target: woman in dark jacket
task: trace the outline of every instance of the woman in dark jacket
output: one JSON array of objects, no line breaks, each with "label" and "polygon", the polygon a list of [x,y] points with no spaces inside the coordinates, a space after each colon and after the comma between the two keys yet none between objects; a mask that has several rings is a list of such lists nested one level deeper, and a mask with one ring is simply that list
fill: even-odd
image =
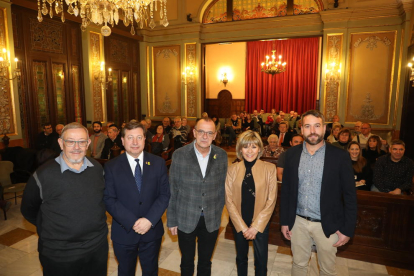
[{"label": "woman in dark jacket", "polygon": [[358,190],[365,190],[370,191],[372,183],[373,172],[369,163],[362,155],[361,148],[358,142],[352,141],[348,146],[348,151],[350,155],[352,162],[354,171],[356,186]]},{"label": "woman in dark jacket", "polygon": [[382,144],[379,136],[375,135],[374,135],[369,138],[365,149],[362,150],[362,154],[364,158],[366,158],[371,165],[372,169],[373,169],[377,159],[387,153],[383,150],[381,150]]}]

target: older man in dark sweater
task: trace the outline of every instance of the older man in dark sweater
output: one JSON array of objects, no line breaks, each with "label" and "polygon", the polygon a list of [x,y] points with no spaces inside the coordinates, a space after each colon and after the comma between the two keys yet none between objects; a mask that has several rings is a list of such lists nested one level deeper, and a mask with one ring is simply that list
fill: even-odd
[{"label": "older man in dark sweater", "polygon": [[49,161],[39,168],[29,180],[23,195],[21,210],[23,215],[28,221],[36,226],[39,237],[38,249],[44,275],[57,275],[61,276],[70,275],[106,275],[107,269],[108,246],[107,237],[108,230],[106,222],[105,207],[103,201],[103,193],[105,185],[103,175],[103,167],[97,162],[84,156],[90,142],[87,129],[79,123],[71,123],[64,127],[59,143],[63,152],[55,159]]}]

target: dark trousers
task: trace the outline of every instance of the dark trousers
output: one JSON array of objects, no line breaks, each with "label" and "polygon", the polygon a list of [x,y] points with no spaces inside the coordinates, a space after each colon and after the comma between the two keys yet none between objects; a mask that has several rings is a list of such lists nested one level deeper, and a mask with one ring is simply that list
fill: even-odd
[{"label": "dark trousers", "polygon": [[[267,276],[268,247],[269,226],[268,224],[263,233],[258,232],[255,239],[253,241],[254,254],[255,276]],[[238,276],[248,276],[248,261],[249,241],[245,239],[242,232],[236,233],[235,229],[233,229],[234,237],[236,248],[236,254],[237,252],[236,260]]]},{"label": "dark trousers", "polygon": [[158,275],[158,257],[160,249],[162,239],[158,239],[150,242],[141,242],[141,240],[138,244],[126,245],[120,244],[113,242],[113,246],[115,255],[119,263],[118,268],[118,276],[134,276],[136,271],[137,257],[139,257],[143,276],[151,276]]},{"label": "dark trousers", "polygon": [[236,139],[236,134],[233,128],[231,127],[233,126],[228,126],[226,127],[226,131],[229,135],[228,144],[228,146],[231,146],[233,141]]},{"label": "dark trousers", "polygon": [[181,276],[192,276],[194,273],[194,265],[196,242],[196,237],[198,240],[198,253],[197,276],[207,276],[211,275],[211,260],[215,245],[218,235],[218,230],[209,233],[206,228],[204,216],[200,216],[198,224],[196,228],[193,232],[188,234],[178,230],[178,241],[181,253],[182,253],[181,264]]},{"label": "dark trousers", "polygon": [[55,275],[63,276],[88,276],[92,275],[101,276],[107,276],[108,245],[107,239],[96,249],[90,253],[79,256],[79,258],[72,258],[68,261],[69,260],[63,258],[59,259],[53,256],[46,256],[42,254],[39,254],[39,258],[43,269],[43,276],[57,276]]}]

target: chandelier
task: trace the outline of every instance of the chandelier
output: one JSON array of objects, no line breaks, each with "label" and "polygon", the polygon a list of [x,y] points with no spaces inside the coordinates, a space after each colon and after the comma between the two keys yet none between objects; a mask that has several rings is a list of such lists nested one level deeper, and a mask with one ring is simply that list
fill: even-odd
[{"label": "chandelier", "polygon": [[262,68],[261,71],[266,73],[269,74],[273,75],[287,71],[286,70],[286,62],[283,62],[282,64],[282,56],[280,55],[277,57],[280,59],[276,60],[276,55],[275,57],[276,50],[272,50],[272,57],[271,61],[269,56],[266,56],[266,62],[262,62],[261,65]]},{"label": "chandelier", "polygon": [[[118,24],[121,19],[127,28],[131,23],[131,34],[135,35],[134,21],[141,29],[148,25],[152,30],[156,25],[154,19],[154,13],[159,11],[160,19],[160,24],[166,27],[170,24],[167,19],[167,10],[166,6],[167,0],[65,0],[67,7],[67,12],[72,15],[78,16],[79,14],[82,19],[81,30],[85,31],[87,26],[92,22],[98,25],[103,25],[101,29],[102,35],[107,36],[111,35],[111,30],[109,26],[113,27]],[[38,0],[38,17],[39,23],[43,21],[43,16],[49,14],[52,19],[55,11],[57,16],[60,12],[62,22],[65,22],[65,16],[63,10],[63,0],[42,0]]]}]

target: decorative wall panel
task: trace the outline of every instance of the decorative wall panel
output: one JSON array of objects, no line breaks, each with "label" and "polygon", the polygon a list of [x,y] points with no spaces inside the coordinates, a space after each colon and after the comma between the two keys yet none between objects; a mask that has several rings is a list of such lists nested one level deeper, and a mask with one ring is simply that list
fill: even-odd
[{"label": "decorative wall panel", "polygon": [[64,49],[63,44],[63,25],[55,23],[51,21],[44,21],[40,24],[36,18],[30,18],[31,44],[31,50],[36,51],[40,51],[52,53],[57,53],[62,54]]},{"label": "decorative wall panel", "polygon": [[47,88],[46,69],[46,62],[38,62],[34,61],[33,64],[34,87],[35,91],[34,90],[35,103],[36,107],[35,109],[37,114],[35,119],[37,123],[37,127],[39,131],[42,129],[42,124],[50,121],[49,114],[49,106],[47,94],[48,94]]},{"label": "decorative wall panel", "polygon": [[[139,101],[138,99],[140,95],[139,96],[138,89],[138,74],[136,73],[133,74],[133,78],[134,100],[134,114],[135,112],[136,116],[139,116],[138,109],[138,105]],[[137,119],[138,119],[138,117],[134,118]]]},{"label": "decorative wall panel", "polygon": [[129,99],[128,95],[129,95],[128,91],[129,83],[128,85],[129,80],[128,76],[128,72],[122,72],[122,93],[123,107],[122,111],[123,113],[123,120],[126,122],[130,120],[129,115]]},{"label": "decorative wall panel", "polygon": [[[325,115],[326,121],[332,121],[332,117],[338,113],[340,77],[340,72],[334,71],[326,74],[325,87]],[[342,54],[343,34],[328,34],[327,37],[328,44],[327,47],[325,60],[330,69],[333,67],[339,68],[339,65],[342,59]],[[333,62],[337,65],[332,66]]]},{"label": "decorative wall panel", "polygon": [[[186,85],[187,93],[187,117],[197,117],[197,93],[196,89],[197,85],[197,80],[196,76],[198,75],[195,68],[195,71],[193,75],[194,76],[187,76],[187,87]],[[185,45],[186,49],[186,66],[191,66],[189,67],[196,68],[197,68],[196,57],[196,45],[195,43],[193,44],[187,44]]]},{"label": "decorative wall panel", "polygon": [[[6,79],[2,78],[0,81],[0,135],[4,133],[15,133],[15,124],[13,114],[13,104],[10,86],[10,82]],[[0,7],[0,49],[4,48],[8,48],[7,44],[6,17],[6,9]],[[6,78],[9,78],[9,72],[7,72]]]},{"label": "decorative wall panel", "polygon": [[226,22],[227,20],[227,0],[218,0],[218,1],[209,7],[204,16],[203,24],[204,23],[211,23]]},{"label": "decorative wall panel", "polygon": [[128,49],[129,49],[128,44],[127,42],[114,39],[111,39],[110,47],[109,51],[110,57],[110,61],[112,62],[129,64],[130,62],[130,57]]},{"label": "decorative wall panel", "polygon": [[395,56],[395,46],[396,32],[383,32],[381,33],[361,33],[351,34],[349,79],[346,115],[346,121],[351,122],[360,121],[379,124],[388,124],[390,115],[390,99],[392,88],[393,67]]},{"label": "decorative wall panel", "polygon": [[180,54],[180,45],[174,45],[172,46],[153,47],[153,52],[154,87],[153,97],[155,108],[154,112],[156,116],[180,116],[181,112],[181,93]]},{"label": "decorative wall panel", "polygon": [[112,97],[111,99],[113,103],[113,120],[115,123],[119,123],[119,93],[118,89],[119,85],[118,86],[119,80],[119,71],[117,70],[113,70],[112,87]]},{"label": "decorative wall panel", "polygon": [[93,76],[92,80],[93,98],[93,107],[94,121],[99,121],[104,122],[103,107],[103,99],[102,90],[101,86],[99,82],[99,75],[101,58],[101,35],[97,33],[90,32],[90,53],[92,53],[91,61],[92,65],[92,72]]},{"label": "decorative wall panel", "polygon": [[53,72],[52,76],[53,80],[55,104],[57,110],[56,115],[56,122],[63,124],[67,124],[66,113],[66,108],[65,85],[65,80],[64,82],[65,76],[64,68],[63,64],[59,64],[53,63],[52,66],[52,72]]},{"label": "decorative wall panel", "polygon": [[79,66],[72,65],[72,84],[74,96],[75,119],[76,122],[82,123],[82,100],[80,94],[79,72]]},{"label": "decorative wall panel", "polygon": [[270,17],[285,16],[287,13],[287,1],[273,0],[265,0],[259,2],[255,0],[233,0],[233,20],[244,20],[262,18]]}]

